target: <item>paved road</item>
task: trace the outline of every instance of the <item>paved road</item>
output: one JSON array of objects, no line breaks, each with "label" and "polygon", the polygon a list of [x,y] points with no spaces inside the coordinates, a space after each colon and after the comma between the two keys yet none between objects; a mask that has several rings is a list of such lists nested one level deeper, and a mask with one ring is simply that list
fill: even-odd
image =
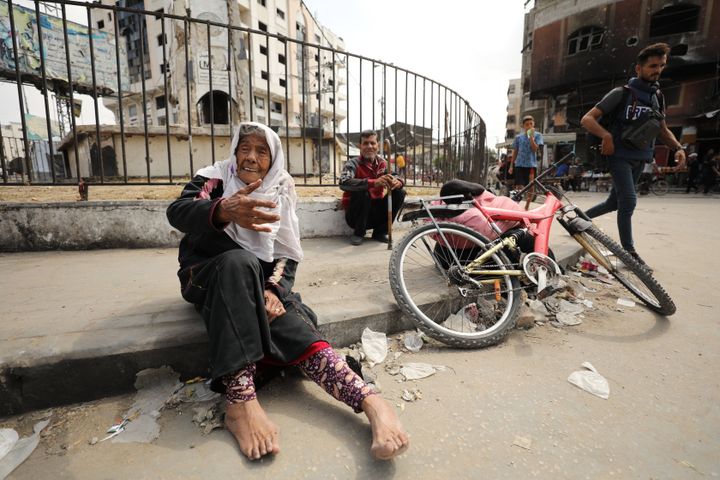
[{"label": "paved road", "polygon": [[[132,403],[132,396],[115,397],[55,413],[59,423],[31,457],[10,477],[21,479],[62,478],[92,479],[99,478],[428,478],[714,478],[720,476],[720,392],[718,374],[720,339],[717,322],[720,299],[717,292],[720,199],[713,197],[670,195],[640,199],[636,222],[638,250],[656,270],[656,276],[678,303],[678,313],[669,319],[659,317],[638,306],[620,312],[611,307],[620,292],[610,287],[588,296],[600,307],[588,313],[581,326],[558,329],[547,324],[525,331],[515,330],[501,346],[475,351],[459,351],[439,346],[427,347],[417,354],[403,353],[398,360],[445,365],[448,369],[424,380],[400,383],[380,365],[373,368],[385,396],[404,408],[399,412],[411,436],[411,450],[391,463],[372,462],[368,452],[370,434],[367,421],[335,403],[308,381],[294,375],[272,382],[260,395],[270,415],[280,425],[282,451],[275,459],[252,463],[242,459],[228,433],[219,429],[204,437],[191,422],[191,409],[164,411],[160,438],[152,444],[88,444],[88,439],[98,436]],[[566,378],[588,360],[609,380],[610,397],[605,401],[568,384]],[[20,424],[25,430],[40,413],[0,421],[0,426]],[[423,398],[409,404],[399,399],[404,389],[419,389]],[[576,197],[586,207],[601,196],[585,194]],[[614,216],[597,222],[614,235]]]}]

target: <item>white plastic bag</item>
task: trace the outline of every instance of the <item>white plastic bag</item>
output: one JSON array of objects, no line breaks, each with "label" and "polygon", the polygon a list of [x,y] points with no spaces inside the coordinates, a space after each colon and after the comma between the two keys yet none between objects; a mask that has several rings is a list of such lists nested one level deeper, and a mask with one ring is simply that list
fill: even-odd
[{"label": "white plastic bag", "polygon": [[584,362],[580,365],[588,370],[575,371],[567,378],[568,382],[594,395],[604,399],[608,399],[610,391],[608,382],[603,376],[599,374],[592,364],[588,362]]},{"label": "white plastic bag", "polygon": [[403,340],[404,345],[410,352],[416,353],[420,351],[423,345],[423,334],[417,330],[413,332],[409,332],[404,335]]},{"label": "white plastic bag", "polygon": [[363,332],[361,338],[362,348],[371,367],[384,361],[387,355],[388,347],[386,333],[373,331],[366,327]]},{"label": "white plastic bag", "polygon": [[12,449],[19,439],[18,433],[13,429],[2,428],[4,429],[0,429],[0,460]]},{"label": "white plastic bag", "polygon": [[404,376],[405,380],[419,380],[430,376],[434,374],[438,371],[443,371],[446,367],[439,365],[433,365],[425,363],[406,363],[401,365],[400,373]]}]

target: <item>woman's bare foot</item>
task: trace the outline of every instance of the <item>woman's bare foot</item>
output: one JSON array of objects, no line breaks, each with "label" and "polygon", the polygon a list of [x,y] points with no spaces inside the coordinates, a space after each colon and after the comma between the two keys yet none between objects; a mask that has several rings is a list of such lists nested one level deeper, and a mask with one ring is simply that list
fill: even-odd
[{"label": "woman's bare foot", "polygon": [[278,453],[280,449],[278,439],[279,433],[275,424],[270,421],[256,398],[245,402],[233,403],[227,403],[225,422],[226,428],[233,434],[239,445],[241,451],[251,460],[259,459],[264,455]]},{"label": "woman's bare foot", "polygon": [[362,403],[362,407],[371,424],[373,439],[371,448],[371,452],[375,458],[383,460],[388,460],[404,452],[409,447],[409,440],[408,436],[403,429],[399,419],[391,405],[378,394],[373,394],[365,398]]}]

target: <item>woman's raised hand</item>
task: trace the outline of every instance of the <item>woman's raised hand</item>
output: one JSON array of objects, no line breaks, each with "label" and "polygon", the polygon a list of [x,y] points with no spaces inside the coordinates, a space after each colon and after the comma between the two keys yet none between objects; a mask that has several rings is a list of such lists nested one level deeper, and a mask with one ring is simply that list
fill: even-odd
[{"label": "woman's raised hand", "polygon": [[219,223],[225,223],[232,222],[237,224],[241,227],[261,232],[271,232],[270,226],[263,226],[263,224],[272,223],[279,221],[281,216],[260,210],[257,208],[275,208],[276,204],[270,201],[251,198],[249,194],[255,190],[262,184],[262,180],[258,180],[241,189],[231,196],[223,199],[217,207],[214,219]]}]

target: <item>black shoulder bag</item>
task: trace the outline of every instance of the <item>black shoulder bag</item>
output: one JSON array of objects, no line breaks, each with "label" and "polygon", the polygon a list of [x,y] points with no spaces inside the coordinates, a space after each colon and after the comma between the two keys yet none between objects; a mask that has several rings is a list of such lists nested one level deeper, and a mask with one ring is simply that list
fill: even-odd
[{"label": "black shoulder bag", "polygon": [[[664,119],[657,95],[661,95],[659,91],[652,95],[652,105],[650,109],[640,114],[636,120],[629,121],[627,125],[623,127],[620,137],[622,142],[626,147],[639,150],[644,150],[653,145],[661,130],[661,123]],[[633,105],[629,117],[633,119],[637,106],[637,100],[633,94]]]}]

